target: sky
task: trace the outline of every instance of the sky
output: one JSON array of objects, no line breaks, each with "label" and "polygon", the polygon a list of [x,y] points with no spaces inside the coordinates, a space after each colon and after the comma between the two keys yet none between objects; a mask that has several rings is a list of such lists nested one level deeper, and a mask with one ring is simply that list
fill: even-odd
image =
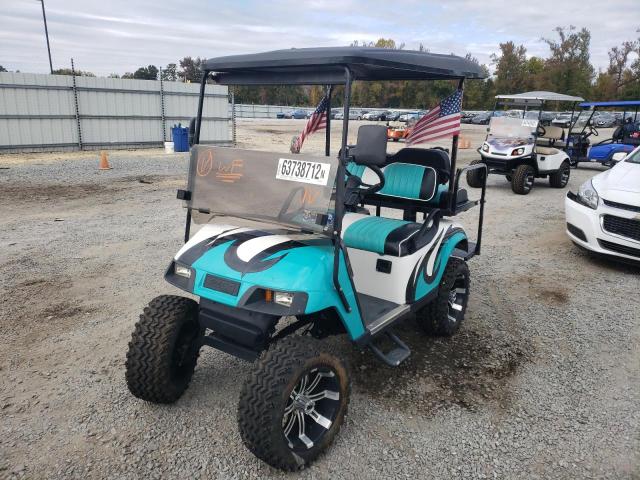
[{"label": "sky", "polygon": [[[554,27],[573,25],[590,29],[592,34],[591,59],[596,69],[605,69],[608,63],[607,49],[624,41],[640,38],[640,0],[439,0],[274,0],[270,1],[248,0],[225,1],[186,0],[166,2],[145,0],[45,0],[54,68],[68,68],[72,56],[77,69],[94,72],[98,76],[135,71],[140,66],[176,63],[185,56],[213,57],[229,54],[251,53],[290,47],[334,46],[348,45],[353,41],[374,41],[380,37],[391,38],[414,50],[421,43],[433,53],[473,54],[482,63],[491,64],[491,54],[499,50],[499,43],[511,40],[526,47],[529,56],[547,56],[548,48],[541,37],[556,38]],[[0,0],[0,64],[11,71],[49,73],[41,6],[39,0]]]}]

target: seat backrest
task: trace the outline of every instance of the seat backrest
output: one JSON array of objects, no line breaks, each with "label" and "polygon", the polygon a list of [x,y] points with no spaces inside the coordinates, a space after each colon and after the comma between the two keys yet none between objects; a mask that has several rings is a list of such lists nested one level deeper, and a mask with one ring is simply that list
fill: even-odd
[{"label": "seat backrest", "polygon": [[387,130],[385,125],[364,125],[358,128],[357,142],[355,148],[351,152],[355,162],[360,165],[370,166],[369,165],[382,167],[387,161],[387,156],[386,152],[387,144]]},{"label": "seat backrest", "polygon": [[539,138],[545,138],[555,140],[559,140],[564,138],[564,131],[562,127],[555,126],[549,125],[551,126],[545,126],[543,127],[545,131],[544,135],[540,135]]},{"label": "seat backrest", "polygon": [[[438,189],[437,174],[434,168],[419,165],[395,162],[382,168],[385,180],[385,186],[375,195],[378,197],[393,197],[419,201],[422,202],[427,202],[433,199]],[[365,166],[351,163],[346,167],[351,174],[360,177],[365,183],[372,184],[377,182],[378,178],[376,174]]]},{"label": "seat backrest", "polygon": [[434,168],[437,175],[437,183],[444,184],[448,182],[450,178],[450,173],[451,165],[448,153],[439,149],[428,149],[407,147],[402,149],[387,159],[387,164],[402,163]]},{"label": "seat backrest", "polygon": [[385,185],[379,192],[380,195],[390,196],[423,201],[428,201],[432,199],[436,193],[437,177],[435,169],[419,165],[403,163],[393,163],[384,167]]}]

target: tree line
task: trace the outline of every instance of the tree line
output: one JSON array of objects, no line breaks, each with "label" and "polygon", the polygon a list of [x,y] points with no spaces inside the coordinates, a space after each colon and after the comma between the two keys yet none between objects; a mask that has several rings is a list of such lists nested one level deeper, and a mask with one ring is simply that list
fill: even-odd
[{"label": "tree line", "polygon": [[[640,39],[627,41],[608,49],[609,63],[606,69],[598,71],[591,65],[590,54],[591,33],[587,28],[556,27],[553,38],[542,38],[550,51],[546,57],[528,56],[526,47],[510,41],[499,44],[499,52],[493,54],[489,65],[480,65],[488,77],[481,81],[466,81],[463,108],[472,110],[490,108],[496,94],[509,94],[535,90],[545,90],[583,97],[592,101],[640,99]],[[412,108],[425,109],[435,105],[455,88],[455,81],[418,81],[362,82],[355,81],[352,92],[352,104],[356,106],[388,108]],[[236,102],[248,104],[304,105],[316,106],[325,93],[321,86],[235,86],[233,90]],[[153,65],[143,66],[132,72],[108,75],[113,78],[120,78],[191,82],[201,82],[203,58],[187,56],[177,63],[170,63],[162,68]],[[376,42],[353,42],[351,46],[365,46],[394,49],[403,49],[406,45],[397,43],[392,39],[381,38]],[[335,87],[332,106],[342,106],[342,89]],[[71,74],[71,69],[57,69],[56,74]],[[76,71],[76,75],[95,76],[92,72]],[[480,64],[476,58],[467,53],[466,59]],[[421,43],[417,50],[428,51]],[[6,70],[0,64],[0,72]],[[490,74],[491,65],[495,70]]]}]

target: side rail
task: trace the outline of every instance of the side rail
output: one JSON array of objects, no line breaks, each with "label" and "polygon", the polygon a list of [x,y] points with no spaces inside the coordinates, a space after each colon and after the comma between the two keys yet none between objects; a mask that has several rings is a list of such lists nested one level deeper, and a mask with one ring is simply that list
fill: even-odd
[{"label": "side rail", "polygon": [[479,202],[480,206],[478,224],[477,238],[474,250],[472,255],[479,255],[481,251],[482,232],[483,228],[484,211],[486,188],[486,184],[488,176],[488,169],[486,164],[482,163],[476,163],[478,164],[469,165],[463,168],[458,168],[456,172],[454,187],[455,196],[451,199],[451,209],[454,213],[457,213],[457,207],[456,202],[460,179],[462,174],[469,171],[481,169],[484,170],[483,181],[481,189],[481,196]]}]

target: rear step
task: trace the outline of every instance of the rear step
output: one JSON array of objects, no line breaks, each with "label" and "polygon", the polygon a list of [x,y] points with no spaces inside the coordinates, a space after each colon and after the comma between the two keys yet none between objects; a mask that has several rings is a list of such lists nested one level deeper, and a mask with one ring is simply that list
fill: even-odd
[{"label": "rear step", "polygon": [[411,352],[407,345],[398,338],[395,334],[390,331],[387,331],[382,334],[391,340],[396,346],[396,347],[386,353],[385,353],[372,342],[368,345],[375,355],[385,363],[392,367],[396,367],[401,363],[408,358]]}]

